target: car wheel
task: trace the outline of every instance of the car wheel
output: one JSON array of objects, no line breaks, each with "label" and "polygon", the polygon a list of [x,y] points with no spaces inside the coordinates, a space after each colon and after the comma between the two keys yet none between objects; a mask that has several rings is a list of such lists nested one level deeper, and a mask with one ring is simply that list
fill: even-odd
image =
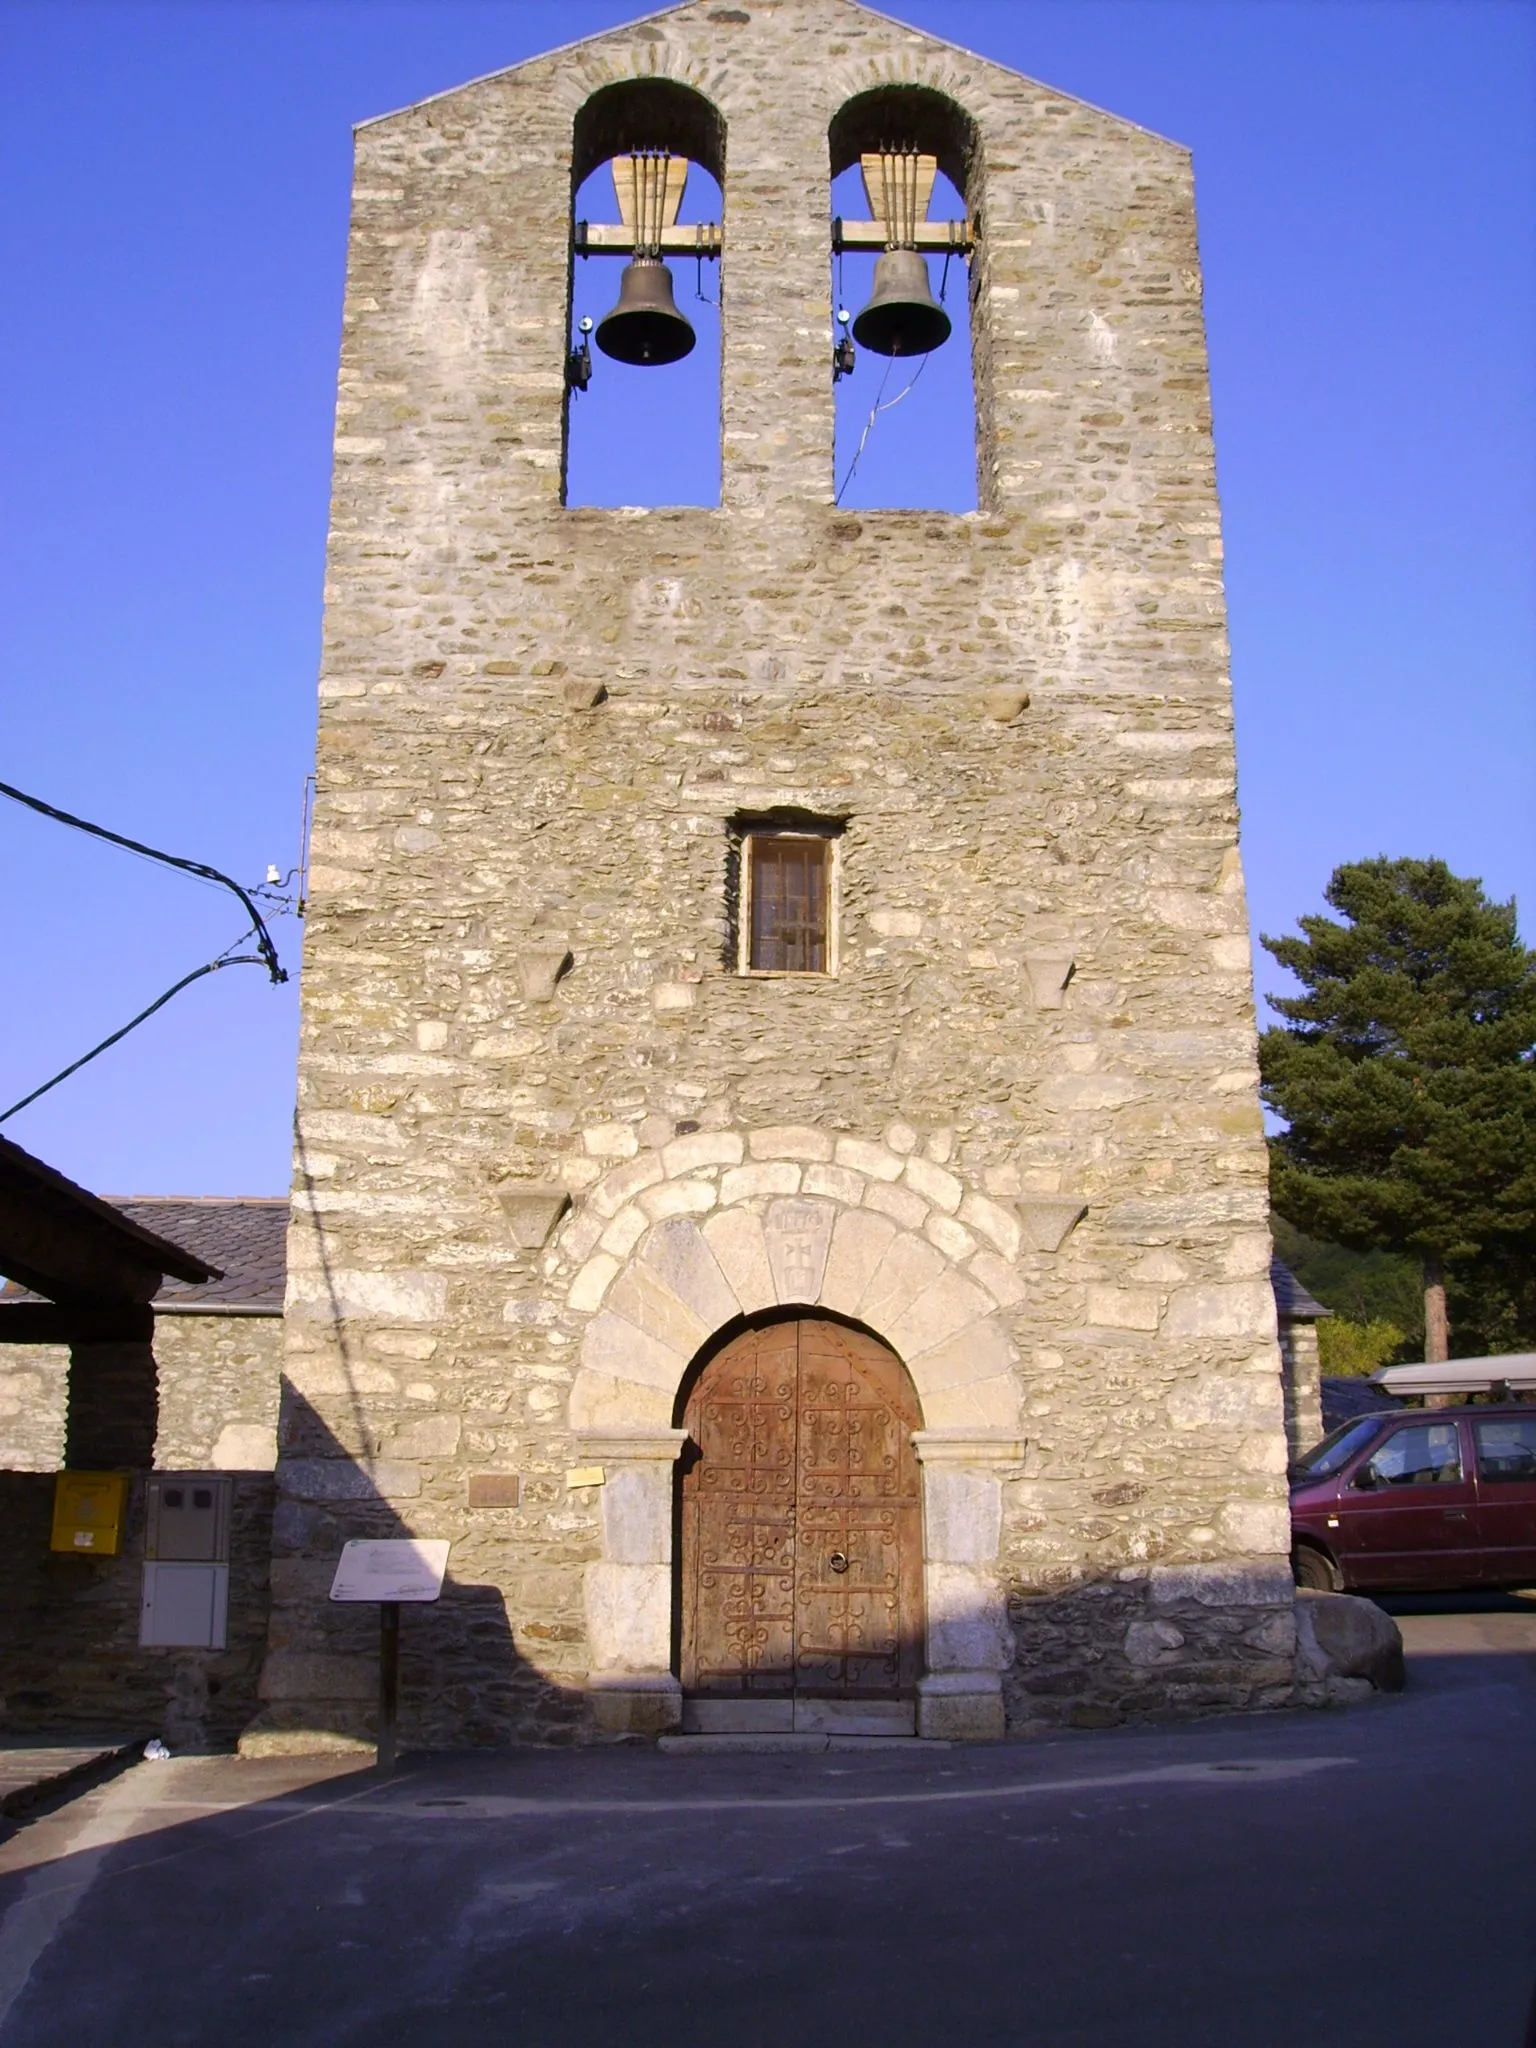
[{"label": "car wheel", "polygon": [[1339,1575],[1331,1560],[1321,1551],[1309,1544],[1298,1544],[1293,1554],[1293,1575],[1297,1585],[1307,1589],[1334,1592],[1339,1590]]}]

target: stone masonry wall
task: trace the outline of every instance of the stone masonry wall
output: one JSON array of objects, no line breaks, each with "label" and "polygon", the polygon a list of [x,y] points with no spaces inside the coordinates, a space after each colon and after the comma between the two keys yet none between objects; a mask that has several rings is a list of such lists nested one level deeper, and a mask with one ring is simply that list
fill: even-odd
[{"label": "stone masonry wall", "polygon": [[55,1344],[0,1345],[0,1471],[54,1471],[63,1462],[69,1347]]},{"label": "stone masonry wall", "polygon": [[[929,1591],[962,1584],[986,1612],[965,1656],[1002,1665],[1011,1724],[1277,1700],[1290,1680],[1285,1464],[1208,397],[1190,166],[1182,149],[839,0],[752,0],[742,9],[693,5],[432,100],[359,131],[338,411],[303,1024],[271,1644],[261,1742],[301,1747],[365,1734],[374,1680],[363,1624],[326,1607],[320,1584],[346,1535],[393,1530],[453,1539],[452,1583],[403,1714],[433,1740],[579,1733],[595,1673],[648,1674],[651,1654],[599,1636],[611,1571],[666,1572],[579,1471],[585,1431],[675,1419],[645,1318],[661,1317],[670,1362],[711,1301],[810,1299],[804,1283],[669,1267],[657,1232],[680,1215],[784,1243],[870,1214],[902,1234],[904,1269],[986,1326],[996,1397],[962,1398],[980,1353],[929,1370],[924,1425],[988,1440],[996,1524],[959,1559],[929,1555]],[[726,122],[722,507],[717,511],[561,507],[571,123],[595,88],[657,74],[706,94]],[[894,82],[950,94],[981,132],[974,178],[980,513],[842,513],[832,506],[827,124],[849,97]],[[784,805],[843,820],[840,971],[822,979],[743,978],[730,955],[729,821]],[[616,1406],[573,1413],[572,1386],[618,1357]],[[523,1221],[550,1188],[575,1205],[548,1243]],[[887,1338],[903,1311],[866,1276],[860,1315]],[[473,1479],[518,1478],[517,1505],[471,1506]]]},{"label": "stone masonry wall", "polygon": [[[182,1315],[157,1316],[153,1346],[158,1369],[159,1415],[155,1454],[158,1469],[270,1469],[274,1463],[282,1327],[278,1316]],[[0,1345],[0,1470],[55,1471],[63,1462],[69,1347],[60,1345]]]}]

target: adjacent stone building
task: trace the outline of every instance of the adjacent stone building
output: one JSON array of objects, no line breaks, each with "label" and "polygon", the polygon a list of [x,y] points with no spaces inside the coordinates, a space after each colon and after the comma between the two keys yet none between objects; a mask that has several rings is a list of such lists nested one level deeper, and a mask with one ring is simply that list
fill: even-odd
[{"label": "adjacent stone building", "polygon": [[[1190,158],[1175,144],[843,0],[700,0],[369,123],[359,131],[336,436],[268,1656],[252,1750],[361,1739],[376,1685],[374,1616],[326,1600],[345,1539],[408,1533],[452,1540],[444,1601],[405,1617],[403,1732],[434,1744],[738,1729],[985,1735],[1293,1697],[1285,1458],[1215,486]],[[605,158],[642,148],[691,157],[721,183],[722,487],[719,508],[577,509],[564,504],[573,190]],[[932,155],[966,203],[980,510],[843,512],[834,505],[830,178],[880,150]]]},{"label": "adjacent stone building", "polygon": [[[287,1202],[282,1198],[97,1198],[0,1140],[7,1185],[0,1206],[0,1268],[33,1283],[0,1285],[0,1541],[8,1564],[0,1580],[0,1733],[141,1740],[155,1733],[180,1748],[231,1746],[252,1719],[266,1638]],[[227,1476],[229,1589],[221,1647],[151,1646],[141,1640],[150,1472]],[[61,1553],[51,1538],[58,1478],[65,1471],[121,1470],[129,1476],[120,1542],[109,1555]],[[53,1226],[54,1256],[26,1241],[33,1220]],[[145,1262],[139,1275],[125,1268],[125,1255]]]}]

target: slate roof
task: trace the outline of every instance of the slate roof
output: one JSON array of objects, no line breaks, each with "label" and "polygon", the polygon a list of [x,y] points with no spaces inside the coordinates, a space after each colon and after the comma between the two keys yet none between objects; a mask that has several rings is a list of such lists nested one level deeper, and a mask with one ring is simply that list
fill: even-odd
[{"label": "slate roof", "polygon": [[133,1222],[178,1244],[219,1270],[220,1277],[199,1285],[167,1279],[153,1301],[157,1312],[281,1314],[284,1294],[289,1203],[287,1197],[145,1197],[109,1197],[113,1207]]},{"label": "slate roof", "polygon": [[1379,1412],[1395,1412],[1404,1404],[1366,1379],[1327,1376],[1322,1378],[1320,1385],[1322,1420],[1325,1433],[1345,1422]]},{"label": "slate roof", "polygon": [[[289,1203],[287,1197],[210,1197],[140,1196],[105,1198],[104,1202],[126,1222],[135,1237],[181,1249],[188,1271],[212,1272],[213,1277],[199,1283],[167,1276],[152,1303],[157,1313],[185,1313],[281,1315],[284,1295]],[[12,1303],[39,1301],[44,1298],[17,1283],[0,1284],[0,1312]]]},{"label": "slate roof", "polygon": [[1270,1276],[1279,1318],[1295,1321],[1313,1321],[1333,1313],[1309,1294],[1286,1265],[1277,1259],[1271,1259]]},{"label": "slate roof", "polygon": [[[0,1269],[13,1277],[9,1292],[30,1285],[40,1290],[62,1285],[68,1293],[121,1291],[126,1272],[177,1273],[182,1284],[204,1283],[216,1278],[216,1263],[199,1258],[190,1245],[165,1239],[150,1216],[139,1217],[81,1187],[16,1144],[0,1136],[0,1201],[5,1215],[0,1250],[6,1261]],[[90,1286],[93,1269],[101,1285]]]}]

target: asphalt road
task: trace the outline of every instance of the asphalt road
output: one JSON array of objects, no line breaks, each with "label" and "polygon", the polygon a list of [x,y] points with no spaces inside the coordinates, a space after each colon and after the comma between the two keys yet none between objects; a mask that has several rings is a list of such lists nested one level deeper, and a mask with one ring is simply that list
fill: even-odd
[{"label": "asphalt road", "polygon": [[1005,2043],[1044,2048],[1521,2048],[1536,1970],[1536,1602],[1396,1602],[1411,1654],[1409,1692],[1342,1712],[1280,1715],[967,1749],[705,1758],[612,1750],[412,1761],[388,1784],[354,1768],[194,1759],[142,1765],[14,1833],[0,1852],[0,2048],[275,2048],[664,2045],[668,2048]]}]

